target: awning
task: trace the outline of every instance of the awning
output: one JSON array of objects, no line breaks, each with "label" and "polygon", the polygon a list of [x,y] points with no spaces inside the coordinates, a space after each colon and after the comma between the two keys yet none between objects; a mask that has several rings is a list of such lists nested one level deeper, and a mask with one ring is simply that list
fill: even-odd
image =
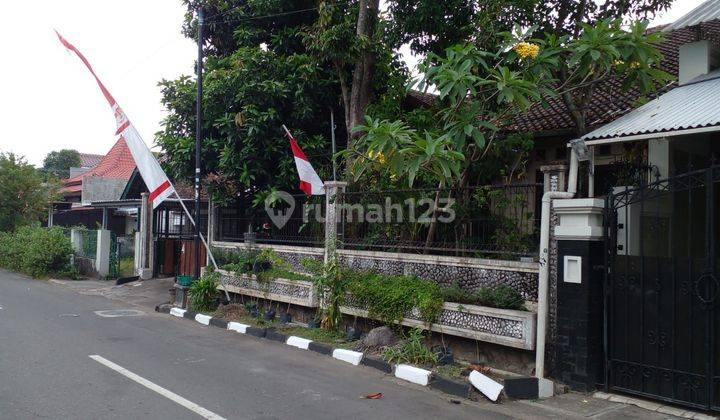
[{"label": "awning", "polygon": [[690,26],[696,25],[713,20],[720,19],[720,0],[707,0],[674,22],[663,29],[664,31],[668,32]]},{"label": "awning", "polygon": [[583,136],[588,145],[593,145],[653,138],[667,137],[707,132],[720,131],[720,70],[707,75],[701,76],[668,92],[608,124]]}]

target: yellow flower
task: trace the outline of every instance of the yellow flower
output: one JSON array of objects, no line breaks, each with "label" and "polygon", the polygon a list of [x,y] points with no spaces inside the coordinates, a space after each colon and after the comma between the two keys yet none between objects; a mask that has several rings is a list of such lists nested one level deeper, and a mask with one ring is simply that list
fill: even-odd
[{"label": "yellow flower", "polygon": [[368,153],[368,157],[373,160],[375,160],[382,165],[383,164],[385,164],[385,157],[383,153],[381,152],[375,152],[371,151]]},{"label": "yellow flower", "polygon": [[520,42],[513,47],[514,51],[522,58],[536,58],[538,54],[540,49],[539,45],[531,43],[525,42]]}]

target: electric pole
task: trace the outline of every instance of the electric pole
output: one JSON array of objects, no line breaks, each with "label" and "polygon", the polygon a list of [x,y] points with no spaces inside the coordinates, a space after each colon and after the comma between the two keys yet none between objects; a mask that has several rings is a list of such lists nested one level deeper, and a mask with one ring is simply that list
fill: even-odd
[{"label": "electric pole", "polygon": [[200,193],[201,186],[200,182],[201,172],[202,123],[202,100],[203,96],[202,85],[203,61],[204,25],[204,12],[201,6],[197,10],[198,16],[198,42],[197,74],[196,123],[195,166],[195,175],[194,179],[195,195],[195,207],[194,212],[195,224],[194,241],[195,263],[195,278],[200,278],[200,225],[200,214],[201,210]]}]

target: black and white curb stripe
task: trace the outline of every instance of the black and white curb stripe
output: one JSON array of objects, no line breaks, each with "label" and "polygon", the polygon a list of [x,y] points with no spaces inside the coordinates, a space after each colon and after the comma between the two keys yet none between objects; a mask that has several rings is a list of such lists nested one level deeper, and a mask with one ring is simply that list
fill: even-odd
[{"label": "black and white curb stripe", "polygon": [[[398,378],[418,385],[425,386],[456,397],[465,398],[470,398],[471,390],[475,387],[493,401],[497,400],[504,387],[486,376],[474,370],[466,381],[460,381],[433,375],[432,371],[405,364],[394,365],[383,360],[363,353],[345,349],[337,348],[300,337],[282,334],[272,329],[253,327],[249,325],[237,322],[230,322],[199,313],[175,307],[157,306],[156,311],[178,317],[194,320],[202,325],[213,326],[239,333],[280,342],[298,349],[312,351],[355,366],[361,365],[376,369],[387,374],[392,374]],[[537,378],[506,379],[506,395],[512,398],[537,399],[551,396],[552,392],[548,395],[547,387],[539,386]]]}]

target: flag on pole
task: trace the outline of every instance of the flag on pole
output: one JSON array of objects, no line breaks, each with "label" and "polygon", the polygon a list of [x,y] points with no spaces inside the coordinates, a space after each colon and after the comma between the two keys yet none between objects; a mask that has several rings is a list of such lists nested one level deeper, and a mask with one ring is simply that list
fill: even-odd
[{"label": "flag on pole", "polygon": [[323,181],[320,178],[310,163],[308,159],[286,127],[282,126],[286,133],[293,153],[296,166],[300,180],[299,188],[308,195],[324,195],[325,193]]},{"label": "flag on pole", "polygon": [[116,134],[124,138],[132,155],[139,172],[150,192],[149,199],[154,209],[174,192],[174,188],[155,157],[115,100],[95,73],[89,62],[79,50],[55,31],[63,46],[77,55],[93,76],[115,115],[117,126]]}]

